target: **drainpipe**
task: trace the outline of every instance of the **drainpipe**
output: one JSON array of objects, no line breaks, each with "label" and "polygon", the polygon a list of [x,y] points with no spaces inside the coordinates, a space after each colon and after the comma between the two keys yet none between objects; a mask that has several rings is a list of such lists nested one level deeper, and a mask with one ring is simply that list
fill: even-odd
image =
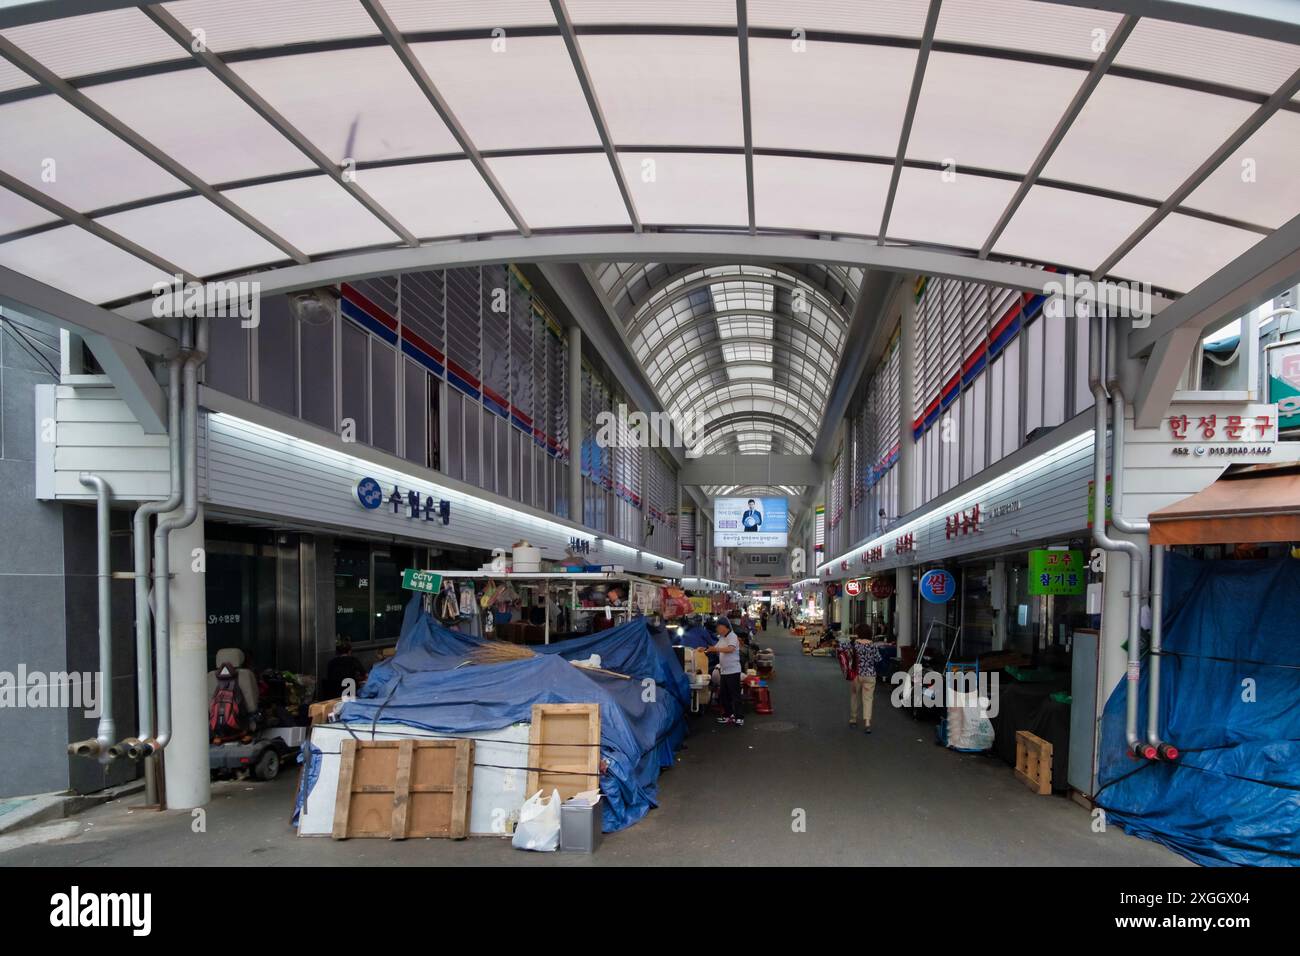
[{"label": "drainpipe", "polygon": [[149,566],[149,526],[152,515],[173,511],[181,504],[181,368],[183,360],[177,356],[168,362],[169,402],[168,424],[170,476],[168,497],[163,501],[143,503],[135,512],[133,521],[138,709],[138,736],[121,742],[127,757],[145,757],[146,806],[158,805],[156,762],[152,760],[155,717],[154,707],[151,614],[149,604],[150,571]]},{"label": "drainpipe", "polygon": [[198,509],[197,478],[197,369],[204,360],[207,341],[206,319],[197,319],[199,343],[197,348],[189,347],[192,338],[188,328],[183,336],[183,347],[188,349],[183,368],[183,403],[184,413],[183,436],[184,479],[183,508],[181,515],[161,519],[157,524],[154,536],[154,593],[156,610],[155,631],[155,651],[157,678],[157,736],[150,742],[154,751],[160,753],[165,749],[172,736],[170,633],[169,575],[169,544],[171,531],[190,526],[196,518]]},{"label": "drainpipe", "polygon": [[98,756],[101,761],[109,759],[116,731],[113,715],[111,600],[111,559],[110,544],[111,522],[111,488],[101,476],[82,471],[79,476],[80,483],[96,492],[97,540],[98,629],[98,662],[101,686],[100,699],[100,715],[95,738],[68,744],[69,753],[85,756]]},{"label": "drainpipe", "polygon": [[1157,755],[1160,759],[1172,761],[1178,759],[1179,751],[1177,747],[1162,740],[1159,734],[1159,702],[1162,637],[1163,589],[1163,571],[1166,549],[1164,545],[1152,545],[1152,560],[1151,605],[1152,617],[1150,649],[1149,684],[1147,723],[1147,742],[1156,748]]},{"label": "drainpipe", "polygon": [[[1094,400],[1094,487],[1093,540],[1097,546],[1108,552],[1123,552],[1129,556],[1130,567],[1126,731],[1126,740],[1129,752],[1137,756],[1155,757],[1155,748],[1140,743],[1137,733],[1138,705],[1138,681],[1140,670],[1139,626],[1140,598],[1142,575],[1142,550],[1136,543],[1110,537],[1106,531],[1105,502],[1107,403],[1103,372],[1104,320],[1096,319],[1090,323],[1089,380]],[[1119,445],[1117,434],[1114,446]]]}]

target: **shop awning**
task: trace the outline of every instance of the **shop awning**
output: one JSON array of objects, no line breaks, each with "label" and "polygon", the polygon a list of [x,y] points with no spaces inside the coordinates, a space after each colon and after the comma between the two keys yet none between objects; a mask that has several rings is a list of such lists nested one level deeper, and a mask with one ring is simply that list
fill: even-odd
[{"label": "shop awning", "polygon": [[1234,466],[1210,486],[1187,498],[1150,514],[1150,540],[1152,544],[1177,545],[1280,542],[1300,541],[1300,463]]}]

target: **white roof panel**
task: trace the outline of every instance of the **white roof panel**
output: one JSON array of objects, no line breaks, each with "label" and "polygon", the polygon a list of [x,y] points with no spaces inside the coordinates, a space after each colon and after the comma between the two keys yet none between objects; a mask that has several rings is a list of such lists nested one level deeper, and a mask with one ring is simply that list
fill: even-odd
[{"label": "white roof panel", "polygon": [[1036,185],[1029,192],[993,248],[996,254],[1012,257],[1023,257],[1062,265],[1077,271],[1088,272],[1104,261],[1154,210],[1150,207],[1077,191]]},{"label": "white roof panel", "polygon": [[761,155],[755,155],[754,160],[756,223],[759,228],[770,228],[834,232],[873,236],[878,232],[892,168],[886,164]]},{"label": "white roof panel", "polygon": [[744,156],[737,154],[660,153],[625,153],[618,155],[635,206],[642,221],[649,224],[748,225],[748,210]]},{"label": "white roof panel", "polygon": [[1163,220],[1121,260],[1111,270],[1116,276],[1150,283],[1177,292],[1187,292],[1259,242],[1263,237],[1255,233],[1173,212]]},{"label": "white roof panel", "polygon": [[1116,64],[1271,94],[1293,73],[1300,68],[1300,47],[1292,44],[1144,17],[1116,56]]},{"label": "white roof panel", "polygon": [[889,238],[938,244],[969,249],[979,249],[1016,191],[1017,181],[960,173],[950,177],[940,170],[904,168],[901,173],[897,192],[888,227]]},{"label": "white roof panel", "polygon": [[[3,36],[50,70],[63,78],[73,78],[136,66],[140,64],[189,59],[187,52],[136,8],[123,8],[19,26],[3,31]],[[21,85],[30,85],[36,81],[27,78]],[[9,61],[0,59],[7,67]]]},{"label": "white roof panel", "polygon": [[274,4],[260,0],[178,0],[164,5],[166,10],[190,30],[193,35],[209,49],[219,54],[235,51],[379,35],[379,30],[362,5],[354,0],[275,0]]},{"label": "white roof panel", "polygon": [[1300,213],[1300,115],[1290,111],[1276,113],[1195,190],[1183,204],[1188,207],[1272,228],[1278,228]]},{"label": "white roof panel", "polygon": [[[412,49],[479,150],[568,146],[573,147],[599,145],[600,140],[564,43],[559,37],[513,37],[500,52],[481,39],[413,44]],[[545,122],[533,121],[545,116]]]},{"label": "white roof panel", "polygon": [[936,27],[935,40],[971,44],[1015,51],[1032,50],[1039,53],[1094,61],[1105,49],[1122,17],[1115,13],[1031,0],[944,0]]},{"label": "white roof panel", "polygon": [[677,143],[730,146],[743,144],[738,40],[729,37],[641,35],[580,35],[579,42],[615,145],[632,146]]},{"label": "white roof panel", "polygon": [[405,164],[361,170],[357,175],[357,182],[383,207],[395,213],[403,224],[420,239],[443,238],[514,230],[514,225],[475,167],[465,159],[425,164]]},{"label": "white roof panel", "polygon": [[630,222],[606,155],[602,153],[538,155],[515,157],[498,157],[487,160],[489,166],[530,227],[534,229],[570,228],[577,226],[629,226]]},{"label": "white roof panel", "polygon": [[813,41],[797,50],[786,40],[751,38],[749,46],[754,146],[884,156],[895,155],[914,73],[916,50],[893,47]]},{"label": "white roof panel", "polygon": [[[323,175],[306,177],[242,187],[226,191],[225,195],[253,216],[267,225],[308,255],[315,255],[334,250],[366,247],[400,242],[399,238],[361,203],[333,180]],[[364,187],[364,170],[358,174],[357,185]],[[390,211],[400,219],[400,209]]]},{"label": "white roof panel", "polygon": [[155,282],[172,282],[172,277],[146,262],[75,226],[66,226],[0,244],[0,264],[95,304],[110,302],[136,295],[149,290]]},{"label": "white roof panel", "polygon": [[748,19],[751,26],[790,30],[835,32],[900,37],[919,37],[922,33],[928,5],[927,0],[800,0],[796,3],[789,0],[747,0]]}]

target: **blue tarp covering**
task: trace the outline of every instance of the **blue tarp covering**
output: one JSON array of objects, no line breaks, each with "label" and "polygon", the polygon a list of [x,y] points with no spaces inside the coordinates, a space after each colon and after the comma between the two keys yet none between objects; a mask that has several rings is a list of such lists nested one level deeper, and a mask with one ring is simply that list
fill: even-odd
[{"label": "blue tarp covering", "polygon": [[[461,666],[482,639],[447,629],[420,610],[418,595],[407,607],[395,656],[374,667],[357,700],[345,704],[340,715],[344,721],[404,723],[439,733],[468,733],[495,729],[530,720],[533,703],[599,703],[601,715],[601,751],[609,767],[601,780],[604,832],[613,832],[637,822],[656,804],[659,771],[672,765],[676,749],[686,733],[685,710],[689,703],[689,684],[665,635],[655,635],[642,618],[596,634],[532,648],[535,658],[498,664]],[[631,676],[631,681],[577,668],[565,661],[586,659],[599,653],[602,667]]]},{"label": "blue tarp covering", "polygon": [[708,648],[717,643],[717,637],[701,625],[695,625],[685,630],[681,638],[676,642],[687,647],[694,648]]},{"label": "blue tarp covering", "polygon": [[[1300,560],[1200,561],[1170,553],[1166,562],[1164,631],[1160,705],[1162,736],[1183,751],[1177,763],[1140,762],[1124,754],[1125,682],[1109,698],[1103,716],[1098,803],[1129,833],[1159,842],[1202,865],[1300,865],[1300,705]],[[1141,730],[1145,728],[1148,670],[1144,661],[1140,684]]]}]

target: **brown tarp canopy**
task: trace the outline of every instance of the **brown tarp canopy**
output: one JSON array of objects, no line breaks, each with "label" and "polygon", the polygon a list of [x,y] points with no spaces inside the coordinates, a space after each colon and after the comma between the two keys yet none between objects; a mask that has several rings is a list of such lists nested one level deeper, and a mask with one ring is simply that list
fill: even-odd
[{"label": "brown tarp canopy", "polygon": [[1195,494],[1150,514],[1150,543],[1166,545],[1193,545],[1300,541],[1300,465],[1294,463],[1231,466],[1217,481]]}]

